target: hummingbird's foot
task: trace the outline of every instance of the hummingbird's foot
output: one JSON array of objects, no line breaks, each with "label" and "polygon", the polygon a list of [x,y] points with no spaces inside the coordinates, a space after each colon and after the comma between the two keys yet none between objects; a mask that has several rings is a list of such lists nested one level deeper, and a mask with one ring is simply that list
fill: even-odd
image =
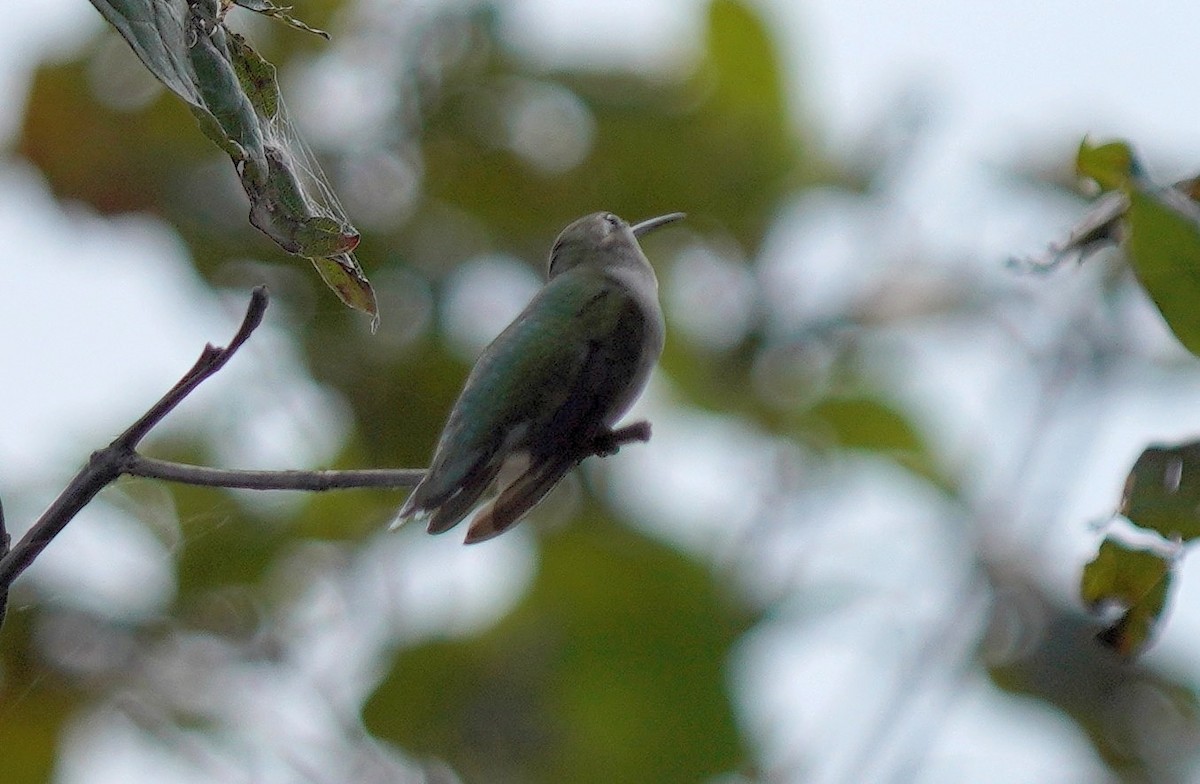
[{"label": "hummingbird's foot", "polygon": [[592,442],[591,453],[601,457],[608,457],[616,454],[622,445],[636,441],[643,442],[649,441],[651,434],[651,424],[647,421],[641,420],[614,430],[606,430],[598,434]]}]

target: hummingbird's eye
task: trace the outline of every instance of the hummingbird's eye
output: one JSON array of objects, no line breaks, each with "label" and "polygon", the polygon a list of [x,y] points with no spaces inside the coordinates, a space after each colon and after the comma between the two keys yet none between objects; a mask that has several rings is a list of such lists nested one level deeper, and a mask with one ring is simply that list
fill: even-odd
[{"label": "hummingbird's eye", "polygon": [[620,227],[621,221],[615,214],[610,213],[606,213],[604,218],[610,229],[616,229]]}]

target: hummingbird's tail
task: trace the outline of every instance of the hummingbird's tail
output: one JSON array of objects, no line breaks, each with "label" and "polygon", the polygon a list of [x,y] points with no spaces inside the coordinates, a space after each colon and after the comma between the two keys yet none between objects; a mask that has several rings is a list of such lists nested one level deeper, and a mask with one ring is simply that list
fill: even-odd
[{"label": "hummingbird's tail", "polygon": [[472,520],[464,543],[471,544],[494,537],[513,525],[542,500],[549,492],[577,462],[576,460],[551,457],[539,462],[534,462],[522,473],[509,482],[503,483],[497,496],[476,514]]},{"label": "hummingbird's tail", "polygon": [[451,528],[463,519],[479,501],[495,477],[500,468],[498,463],[494,464],[484,461],[466,474],[458,483],[449,482],[441,471],[434,467],[409,496],[391,526],[394,530],[412,518],[428,522],[428,532],[441,533]]}]

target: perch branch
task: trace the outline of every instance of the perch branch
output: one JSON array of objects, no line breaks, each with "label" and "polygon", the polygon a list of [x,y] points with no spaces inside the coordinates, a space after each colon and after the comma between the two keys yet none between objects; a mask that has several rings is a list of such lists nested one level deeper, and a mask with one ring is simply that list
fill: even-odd
[{"label": "perch branch", "polygon": [[[123,474],[202,486],[264,490],[328,491],[332,489],[365,488],[393,489],[415,486],[425,474],[424,469],[302,470],[265,471],[212,468],[148,458],[138,453],[136,448],[146,435],[203,382],[220,370],[260,324],[269,301],[267,291],[261,285],[254,290],[239,329],[224,349],[207,344],[193,367],[156,403],[107,447],[98,449],[12,550],[0,507],[0,621],[2,625],[9,586],[82,509],[105,487]],[[639,421],[598,436],[578,461],[593,454],[603,457],[615,454],[623,444],[650,439],[650,423]]]},{"label": "perch branch", "polygon": [[[395,489],[416,486],[425,474],[425,469],[294,470],[253,470],[217,468],[167,461],[146,457],[134,451],[126,452],[120,468],[121,474],[201,486],[261,490],[287,490],[321,492],[336,489],[364,488]],[[641,420],[597,436],[587,451],[579,457],[579,462],[593,455],[607,457],[617,453],[620,447],[628,443],[648,441],[651,433],[650,422]]]},{"label": "perch branch", "polygon": [[303,470],[245,470],[214,468],[157,460],[134,453],[128,456],[122,472],[129,475],[201,486],[263,490],[295,490],[321,492],[333,489],[364,488],[392,489],[415,486],[425,474],[424,469]]}]

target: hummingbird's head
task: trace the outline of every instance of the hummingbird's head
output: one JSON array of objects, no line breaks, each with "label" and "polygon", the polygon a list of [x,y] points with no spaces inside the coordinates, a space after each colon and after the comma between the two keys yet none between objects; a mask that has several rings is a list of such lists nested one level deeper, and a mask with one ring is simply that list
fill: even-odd
[{"label": "hummingbird's head", "polygon": [[626,261],[642,256],[636,240],[639,236],[656,228],[684,217],[684,213],[673,213],[644,221],[632,226],[612,212],[597,212],[583,217],[568,225],[560,234],[554,244],[550,255],[548,277],[552,278],[567,270],[583,264],[593,264],[602,265]]}]

